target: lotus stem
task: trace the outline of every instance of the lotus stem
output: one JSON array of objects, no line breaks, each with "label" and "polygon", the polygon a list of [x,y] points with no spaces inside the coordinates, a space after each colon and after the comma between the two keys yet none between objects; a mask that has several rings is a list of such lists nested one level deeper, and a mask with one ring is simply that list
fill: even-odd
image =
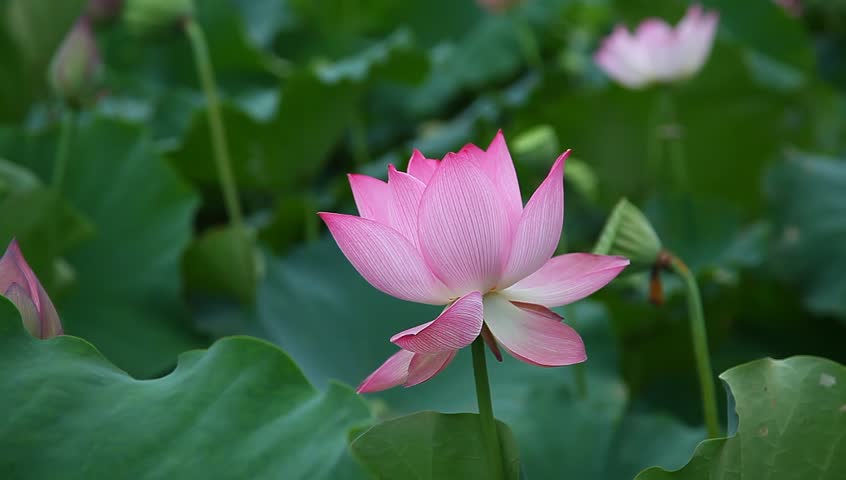
[{"label": "lotus stem", "polygon": [[66,107],[62,115],[60,122],[60,135],[54,163],[52,179],[52,185],[57,194],[61,193],[69,159],[69,153],[75,125],[75,114],[73,110]]},{"label": "lotus stem", "polygon": [[486,364],[486,354],[484,341],[481,335],[472,343],[473,364],[478,407],[483,438],[492,465],[493,479],[504,479],[504,472],[501,451],[492,405],[489,382]]},{"label": "lotus stem", "polygon": [[669,263],[674,272],[682,278],[686,286],[689,315],[691,326],[692,341],[700,385],[705,423],[709,438],[719,437],[720,431],[717,414],[717,407],[714,381],[708,347],[706,328],[703,309],[698,285],[695,276],[685,264],[677,257],[671,256]]},{"label": "lotus stem", "polygon": [[225,206],[230,222],[235,225],[243,225],[243,217],[236,184],[228,151],[225,129],[222,117],[215,79],[207,44],[202,28],[192,17],[185,20],[184,28],[191,45],[199,79],[207,102],[207,117],[212,140],[213,156],[216,163],[220,185],[223,193]]}]

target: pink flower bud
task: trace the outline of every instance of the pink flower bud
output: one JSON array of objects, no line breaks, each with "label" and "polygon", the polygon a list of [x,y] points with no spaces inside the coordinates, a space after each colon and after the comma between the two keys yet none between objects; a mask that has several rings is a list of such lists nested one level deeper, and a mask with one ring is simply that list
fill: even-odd
[{"label": "pink flower bud", "polygon": [[86,16],[81,16],[66,36],[51,63],[49,71],[49,78],[50,84],[56,94],[73,105],[82,105],[94,98],[102,73],[102,63],[98,47],[91,26],[91,20]]},{"label": "pink flower bud", "polygon": [[12,240],[5,253],[0,260],[0,293],[11,301],[18,309],[21,315],[24,326],[33,336],[44,339],[63,334],[61,323],[55,308],[50,299],[24,258],[16,240]]}]

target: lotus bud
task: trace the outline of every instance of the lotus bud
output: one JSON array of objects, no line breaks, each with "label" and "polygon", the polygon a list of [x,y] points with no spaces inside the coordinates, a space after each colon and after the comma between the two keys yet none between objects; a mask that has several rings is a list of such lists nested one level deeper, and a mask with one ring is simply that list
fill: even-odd
[{"label": "lotus bud", "polygon": [[126,0],[124,7],[123,17],[129,29],[138,34],[152,33],[165,28],[173,26],[182,20],[193,15],[194,7],[192,0]]},{"label": "lotus bud", "polygon": [[82,16],[77,21],[64,40],[51,62],[49,69],[49,82],[51,87],[57,95],[72,105],[79,106],[91,100],[94,96],[102,76],[103,67],[98,47],[91,26],[91,20],[86,16]]},{"label": "lotus bud", "polygon": [[63,330],[59,317],[53,304],[25,259],[16,240],[12,240],[5,253],[0,260],[0,293],[11,301],[18,309],[21,315],[24,326],[30,334],[38,338],[44,339],[63,334]]}]

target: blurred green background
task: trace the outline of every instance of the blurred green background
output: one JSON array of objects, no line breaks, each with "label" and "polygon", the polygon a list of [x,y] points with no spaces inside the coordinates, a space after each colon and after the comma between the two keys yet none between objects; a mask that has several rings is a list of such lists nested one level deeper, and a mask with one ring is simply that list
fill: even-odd
[{"label": "blurred green background", "polygon": [[[205,101],[181,17],[140,32],[120,9],[121,2],[100,1],[98,13],[83,0],[0,0],[0,244],[16,238],[59,309],[66,333],[86,338],[118,366],[138,378],[158,377],[173,369],[178,354],[232,334],[251,334],[281,345],[320,389],[332,378],[354,386],[393,352],[391,334],[434,318],[438,308],[405,303],[377,292],[357,276],[320,223],[316,211],[355,212],[345,173],[358,172],[385,178],[387,163],[404,167],[414,147],[434,159],[471,141],[485,147],[499,127],[504,130],[527,199],[561,150],[573,149],[566,171],[566,217],[560,251],[590,251],[613,205],[624,195],[644,210],[666,245],[694,268],[702,288],[715,372],[756,358],[811,354],[846,361],[846,106],[846,1],[806,1],[799,17],[768,0],[705,0],[701,4],[720,13],[720,28],[710,57],[700,74],[680,85],[629,91],[610,82],[592,61],[599,42],[620,21],[631,27],[653,15],[675,24],[689,5],[681,0],[529,0],[497,13],[468,0],[196,0],[193,16],[205,32],[217,82],[229,149],[247,228],[229,222],[214,163]],[[492,366],[495,411],[515,432],[527,474],[535,478],[630,478],[646,465],[681,466],[704,435],[685,304],[679,281],[665,277],[665,305],[648,304],[648,272],[631,268],[607,290],[563,312],[586,340],[588,390],[577,391],[571,369],[540,369],[510,360]],[[468,353],[464,351],[443,375],[410,391],[398,389],[367,397],[381,417],[418,410],[475,411]],[[73,107],[48,86],[48,67],[67,32],[82,14],[92,21],[103,70]],[[675,182],[665,151],[681,147],[687,180]],[[68,166],[57,186],[54,162],[66,147]],[[677,115],[671,124],[660,113],[670,97]],[[255,266],[239,261],[244,250],[255,252]]]}]

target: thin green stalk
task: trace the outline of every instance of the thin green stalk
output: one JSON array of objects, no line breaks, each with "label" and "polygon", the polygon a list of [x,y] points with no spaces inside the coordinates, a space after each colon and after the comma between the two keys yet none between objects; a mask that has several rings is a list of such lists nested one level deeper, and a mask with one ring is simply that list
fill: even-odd
[{"label": "thin green stalk", "polygon": [[69,153],[75,125],[75,114],[73,110],[69,108],[65,108],[60,123],[60,136],[53,168],[52,181],[52,185],[57,194],[61,193],[69,159]]},{"label": "thin green stalk", "polygon": [[689,269],[679,258],[672,256],[670,263],[671,268],[683,279],[687,290],[687,297],[692,337],[692,341],[700,384],[705,424],[707,429],[709,438],[716,438],[720,432],[717,414],[717,407],[714,381],[708,348],[707,335],[703,309],[699,289],[694,275]]},{"label": "thin green stalk", "polygon": [[653,105],[648,115],[647,122],[647,166],[652,178],[660,181],[662,175],[663,157],[662,140],[660,129],[663,122],[664,110],[664,97],[661,95]]},{"label": "thin green stalk", "polygon": [[227,142],[213,70],[206,40],[201,27],[192,17],[185,21],[184,27],[192,49],[197,71],[207,104],[207,115],[212,141],[213,155],[218,172],[218,176],[224,199],[225,205],[230,222],[235,225],[243,225],[243,218],[237,188],[232,169],[232,163],[229,156]]},{"label": "thin green stalk", "polygon": [[668,146],[670,166],[673,180],[673,185],[677,191],[685,191],[687,184],[687,167],[684,156],[683,139],[683,130],[677,118],[672,92],[664,91],[665,121],[663,127],[662,137]]},{"label": "thin green stalk", "polygon": [[472,344],[473,361],[476,392],[482,432],[488,455],[492,463],[493,480],[504,479],[503,463],[493,410],[486,364],[486,352],[483,338],[479,336]]}]

